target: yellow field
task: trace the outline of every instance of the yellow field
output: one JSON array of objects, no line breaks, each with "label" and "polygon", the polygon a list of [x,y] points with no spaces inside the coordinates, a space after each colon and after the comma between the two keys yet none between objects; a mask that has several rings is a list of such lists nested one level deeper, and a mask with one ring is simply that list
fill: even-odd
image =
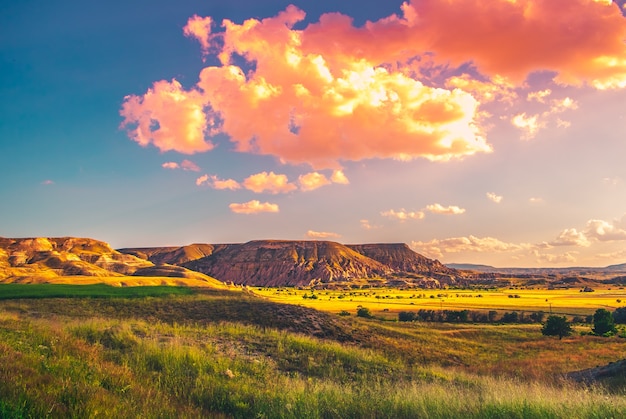
[{"label": "yellow field", "polygon": [[[437,310],[469,310],[484,311],[488,310],[505,311],[542,311],[549,313],[568,315],[592,315],[599,307],[612,311],[626,304],[626,292],[623,288],[605,289],[598,289],[593,292],[582,292],[578,289],[550,290],[546,289],[501,289],[493,291],[445,290],[404,290],[384,288],[363,290],[342,291],[328,290],[299,290],[292,288],[265,288],[252,287],[248,289],[256,294],[277,302],[300,305],[330,312],[347,311],[354,315],[358,306],[362,306],[377,314],[424,309]],[[314,295],[318,298],[303,298]]]}]

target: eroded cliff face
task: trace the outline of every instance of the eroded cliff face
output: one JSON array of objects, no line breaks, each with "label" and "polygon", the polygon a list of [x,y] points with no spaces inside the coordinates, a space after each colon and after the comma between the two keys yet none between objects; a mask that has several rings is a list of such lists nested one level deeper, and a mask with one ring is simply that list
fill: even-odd
[{"label": "eroded cliff face", "polygon": [[180,247],[162,247],[140,248],[131,248],[119,249],[119,252],[136,256],[142,259],[148,260],[158,265],[163,264],[178,265],[205,257],[210,255],[217,251],[221,250],[226,245],[212,244],[193,244]]},{"label": "eroded cliff face", "polygon": [[392,273],[390,268],[339,243],[324,241],[290,241],[266,240],[264,241],[253,241],[243,244],[225,245],[210,256],[182,264],[187,268],[196,270],[224,281],[240,284],[263,286],[298,286],[319,283],[339,282],[365,278],[379,277]]},{"label": "eroded cliff face", "polygon": [[422,272],[455,273],[455,270],[449,268],[437,261],[426,257],[415,252],[405,243],[378,243],[374,244],[369,244],[345,245],[348,247],[364,255],[388,266],[396,271],[411,272]]}]

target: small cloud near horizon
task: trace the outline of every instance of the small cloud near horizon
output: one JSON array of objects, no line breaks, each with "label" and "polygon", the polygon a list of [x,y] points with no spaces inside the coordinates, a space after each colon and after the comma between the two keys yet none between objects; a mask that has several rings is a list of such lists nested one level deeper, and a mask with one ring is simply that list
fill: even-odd
[{"label": "small cloud near horizon", "polygon": [[319,232],[311,230],[308,230],[306,234],[307,237],[314,239],[321,239],[336,238],[340,238],[341,236],[342,235],[336,233],[330,232]]},{"label": "small cloud near horizon", "polygon": [[266,202],[262,203],[257,200],[252,200],[244,203],[231,203],[229,206],[232,212],[240,214],[254,214],[266,212],[273,213],[279,212],[279,205]]}]

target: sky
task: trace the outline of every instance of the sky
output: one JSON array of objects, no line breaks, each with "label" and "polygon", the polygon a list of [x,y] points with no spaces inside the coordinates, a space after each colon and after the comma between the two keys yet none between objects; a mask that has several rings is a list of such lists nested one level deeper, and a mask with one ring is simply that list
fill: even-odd
[{"label": "sky", "polygon": [[0,237],[75,236],[104,240],[116,248],[184,245],[194,243],[236,243],[259,239],[330,240],[348,244],[403,242],[419,253],[446,263],[474,263],[505,267],[607,266],[626,262],[626,23],[624,1],[592,0],[451,0],[363,1],[149,0],[94,2],[63,0],[48,2],[26,0],[0,4]]}]

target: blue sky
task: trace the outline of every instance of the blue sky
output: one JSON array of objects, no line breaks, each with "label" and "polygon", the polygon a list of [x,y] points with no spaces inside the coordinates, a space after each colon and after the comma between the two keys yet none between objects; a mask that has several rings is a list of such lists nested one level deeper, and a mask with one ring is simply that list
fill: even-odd
[{"label": "blue sky", "polygon": [[[626,262],[626,126],[624,105],[626,97],[626,25],[618,4],[604,1],[578,0],[572,2],[453,0],[454,12],[433,1],[296,2],[239,0],[230,2],[200,1],[114,1],[96,4],[74,1],[47,3],[25,1],[0,5],[0,221],[0,235],[7,237],[48,236],[85,236],[107,241],[115,247],[181,245],[196,242],[242,242],[254,239],[327,239],[345,243],[406,242],[416,251],[443,261],[485,263],[500,266],[600,266]],[[210,34],[185,28],[193,15],[206,24],[211,16]],[[140,123],[153,124],[143,132],[144,146],[138,140]],[[242,78],[229,80],[228,68],[240,71]],[[189,119],[196,109],[204,116],[200,122]],[[501,24],[506,12],[516,24]],[[232,21],[231,29],[221,28],[223,18]],[[243,24],[258,19],[254,32]],[[190,144],[187,133],[200,141]]]}]

